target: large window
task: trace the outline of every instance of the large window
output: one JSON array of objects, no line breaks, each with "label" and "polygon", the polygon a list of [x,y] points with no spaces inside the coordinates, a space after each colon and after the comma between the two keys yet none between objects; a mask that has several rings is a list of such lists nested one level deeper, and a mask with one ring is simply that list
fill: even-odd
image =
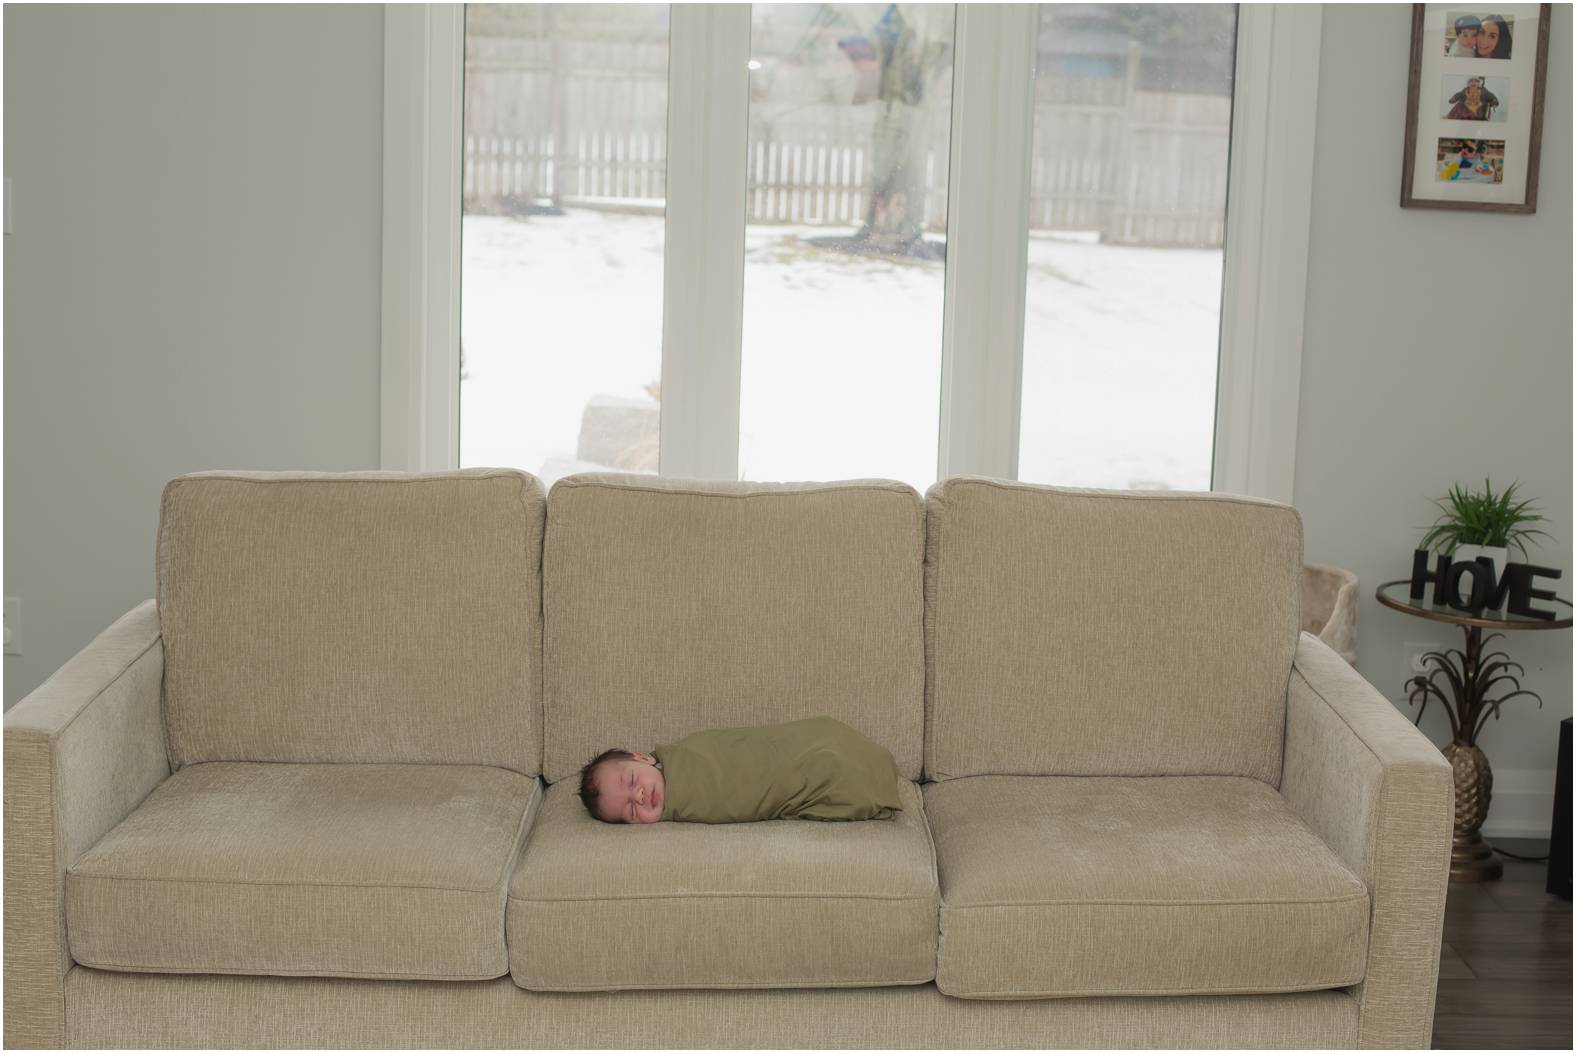
[{"label": "large window", "polygon": [[[425,420],[443,385],[400,387],[403,361],[453,363],[457,441],[448,463],[512,465],[552,480],[571,471],[610,470],[759,479],[899,478],[923,489],[945,469],[1114,488],[1220,489],[1222,464],[1240,491],[1276,494],[1292,463],[1282,449],[1266,460],[1255,434],[1287,440],[1286,413],[1265,408],[1295,389],[1295,355],[1276,360],[1262,336],[1289,333],[1301,310],[1308,166],[1286,119],[1310,120],[1317,59],[1317,11],[1225,5],[894,5],[504,5],[469,5],[454,31],[463,43],[463,73],[451,81],[464,132],[455,148],[460,222],[444,228],[440,155],[428,167],[423,272],[428,303],[454,289],[454,348],[446,348],[441,310],[416,330],[385,325],[386,382],[385,451],[390,429]],[[432,51],[408,64],[425,75],[426,120],[443,122],[448,84]],[[428,15],[390,14],[422,46],[439,38],[416,21],[451,17],[437,7]],[[451,284],[433,247],[451,235],[458,250]],[[1226,213],[1227,178],[1253,177],[1231,196],[1234,219]],[[1273,470],[1288,465],[1275,486],[1242,485]],[[442,466],[442,446],[426,445],[422,466]],[[949,245],[971,269],[949,274]]]},{"label": "large window", "polygon": [[942,333],[954,15],[953,5],[841,4],[756,4],[752,12],[739,464],[740,478],[766,480],[895,477],[923,489],[935,478]]},{"label": "large window", "polygon": [[1042,5],[1039,9],[1033,119],[1019,477],[1028,481],[1108,488],[1209,490],[1211,480],[1220,322],[1236,12],[1228,5]]},{"label": "large window", "polygon": [[665,5],[467,5],[465,41],[460,465],[521,467],[548,481],[579,470],[658,471],[662,332],[668,10]]}]

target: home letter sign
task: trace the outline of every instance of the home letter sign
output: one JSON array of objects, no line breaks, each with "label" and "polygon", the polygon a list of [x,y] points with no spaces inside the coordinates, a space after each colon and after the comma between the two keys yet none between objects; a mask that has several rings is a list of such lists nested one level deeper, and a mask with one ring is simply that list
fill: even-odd
[{"label": "home letter sign", "polygon": [[[1428,551],[1415,549],[1409,596],[1415,602],[1424,600],[1427,584],[1434,584],[1433,605],[1479,615],[1485,608],[1497,611],[1509,594],[1508,614],[1550,621],[1556,617],[1556,612],[1531,606],[1533,599],[1550,600],[1555,597],[1552,591],[1532,588],[1533,578],[1543,577],[1558,580],[1563,571],[1528,564],[1508,563],[1501,578],[1495,582],[1493,561],[1481,556],[1470,562],[1453,562],[1448,554],[1439,555],[1432,573],[1428,568]],[[1466,596],[1462,597],[1463,578],[1470,578]]]}]

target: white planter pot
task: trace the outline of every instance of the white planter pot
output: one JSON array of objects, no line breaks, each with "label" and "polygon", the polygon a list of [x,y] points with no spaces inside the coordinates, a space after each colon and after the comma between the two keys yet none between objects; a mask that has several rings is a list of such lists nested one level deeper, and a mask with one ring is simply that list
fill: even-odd
[{"label": "white planter pot", "polygon": [[[1458,545],[1451,557],[1453,562],[1472,561],[1481,556],[1491,559],[1494,569],[1494,580],[1490,584],[1490,592],[1503,580],[1506,566],[1508,562],[1508,548],[1500,546]],[[1503,599],[1498,607],[1486,608],[1498,610],[1504,607]]]}]

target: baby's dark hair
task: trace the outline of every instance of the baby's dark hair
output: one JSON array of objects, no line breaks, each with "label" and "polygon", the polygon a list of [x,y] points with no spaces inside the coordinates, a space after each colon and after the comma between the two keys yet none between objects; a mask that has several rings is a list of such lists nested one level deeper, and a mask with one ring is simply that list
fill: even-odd
[{"label": "baby's dark hair", "polygon": [[627,750],[614,748],[606,750],[591,760],[582,769],[580,787],[578,795],[591,815],[601,821],[613,823],[618,821],[605,819],[595,806],[600,793],[595,780],[600,766],[607,762],[617,760],[635,760],[634,754]]}]

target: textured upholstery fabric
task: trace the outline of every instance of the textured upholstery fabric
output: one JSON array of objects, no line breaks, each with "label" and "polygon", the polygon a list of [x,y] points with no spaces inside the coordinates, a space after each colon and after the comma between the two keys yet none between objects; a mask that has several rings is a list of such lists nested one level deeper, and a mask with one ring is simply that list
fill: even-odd
[{"label": "textured upholstery fabric", "polygon": [[166,650],[166,711],[173,762],[179,765],[218,761],[489,764],[532,775],[539,771],[540,543],[545,501],[538,480],[517,471],[477,469],[433,474],[203,473],[176,478],[165,488],[158,539],[159,608]]},{"label": "textured upholstery fabric", "polygon": [[454,766],[215,763],[188,766],[170,777],[136,811],[72,866],[67,875],[67,924],[72,955],[81,965],[137,971],[461,979],[493,978],[507,970],[502,928],[505,883],[539,793],[537,780],[498,768]]},{"label": "textured upholstery fabric", "polygon": [[59,1046],[66,1040],[62,980],[71,963],[67,948],[63,885],[65,868],[133,809],[169,772],[160,707],[163,656],[154,604],[150,600],[121,618],[4,716],[4,1045],[9,1049]]},{"label": "textured upholstery fabric", "polygon": [[851,822],[783,820],[723,825],[672,823],[609,826],[590,817],[569,781],[550,788],[510,885],[508,932],[511,974],[524,989],[564,991],[657,988],[827,987],[925,983],[934,977],[937,931],[934,857],[916,785],[900,782],[904,810],[894,820]]},{"label": "textured upholstery fabric", "polygon": [[1290,684],[1283,793],[1305,821],[1367,885],[1373,905],[1365,980],[1357,990],[1361,1006],[1361,1046],[1372,1048],[1427,1048],[1430,1042],[1453,827],[1453,783],[1450,767],[1434,746],[1391,703],[1323,643],[1303,633]]},{"label": "textured upholstery fabric", "polygon": [[1074,490],[957,476],[932,485],[927,496],[926,614],[927,666],[926,772],[933,781],[978,774],[1065,775],[1241,775],[1275,784],[1279,774],[1286,683],[1298,630],[1302,541],[1300,516],[1289,506],[1225,495]]},{"label": "textured upholstery fabric", "polygon": [[1355,1033],[1355,1000],[1339,990],[1272,996],[1077,999],[988,1002],[947,998],[931,986],[803,991],[642,991],[549,995],[519,990],[506,980],[463,984],[236,977],[129,975],[77,968],[67,976],[71,1045],[78,1048],[781,1048],[1339,1048],[1351,1046]]},{"label": "textured upholstery fabric", "polygon": [[1221,777],[1021,777],[981,776],[927,785],[924,798],[936,841],[942,897],[938,987],[948,995],[976,998],[1272,993],[1344,986],[1363,978],[1369,899],[1362,883],[1320,842],[1273,789],[1252,779]]},{"label": "textured upholstery fabric", "polygon": [[703,729],[777,723],[814,716],[836,717],[891,751],[904,778],[919,778],[923,729],[922,565],[924,538],[923,504],[912,488],[887,480],[802,484],[688,482],[647,476],[579,475],[558,480],[550,494],[544,555],[545,773],[549,783],[571,776],[596,753],[613,746],[643,750]]}]

